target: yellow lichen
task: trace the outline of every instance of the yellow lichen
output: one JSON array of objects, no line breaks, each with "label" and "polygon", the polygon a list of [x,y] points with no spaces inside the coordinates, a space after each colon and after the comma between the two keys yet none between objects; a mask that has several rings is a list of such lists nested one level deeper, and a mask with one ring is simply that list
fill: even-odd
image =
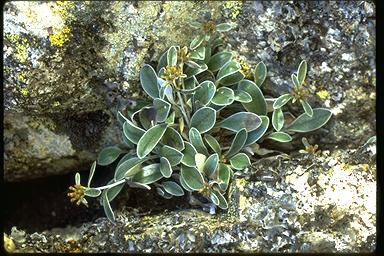
[{"label": "yellow lichen", "polygon": [[254,78],[253,77],[252,71],[249,65],[246,61],[241,59],[242,60],[239,60],[240,65],[241,69],[240,67],[240,72],[246,77],[244,78],[250,79]]},{"label": "yellow lichen", "polygon": [[243,1],[225,1],[227,2],[223,6],[231,11],[230,18],[234,20],[234,18],[235,20],[240,13],[240,9],[241,10],[243,5]]},{"label": "yellow lichen", "polygon": [[329,95],[328,91],[324,89],[325,90],[321,90],[316,93],[320,98],[321,100],[325,100]]},{"label": "yellow lichen", "polygon": [[64,26],[63,28],[56,33],[50,34],[50,39],[51,45],[59,47],[62,47],[65,42],[69,40],[70,29],[68,26]]},{"label": "yellow lichen", "polygon": [[29,45],[28,42],[27,38],[22,38],[20,43],[20,36],[17,34],[6,34],[5,37],[6,38],[12,42],[15,46],[14,48],[15,50],[14,54],[15,58],[21,61],[21,62],[25,62],[28,58],[28,51],[27,49]]},{"label": "yellow lichen", "polygon": [[23,96],[28,96],[29,92],[28,88],[23,88],[19,91],[21,92]]},{"label": "yellow lichen", "polygon": [[60,102],[56,101],[54,102],[53,102],[52,106],[55,107],[60,106]]},{"label": "yellow lichen", "polygon": [[14,252],[15,248],[15,244],[14,244],[13,240],[4,233],[4,247],[7,252]]}]

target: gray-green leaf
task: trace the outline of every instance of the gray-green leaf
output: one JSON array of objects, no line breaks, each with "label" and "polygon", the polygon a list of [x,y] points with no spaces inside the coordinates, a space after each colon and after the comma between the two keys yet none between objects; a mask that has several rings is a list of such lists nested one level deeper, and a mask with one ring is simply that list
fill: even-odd
[{"label": "gray-green leaf", "polygon": [[204,144],[200,133],[196,128],[192,127],[189,131],[189,140],[194,147],[197,151],[198,152],[207,156],[208,155],[208,151]]},{"label": "gray-green leaf", "polygon": [[276,131],[280,131],[283,128],[284,124],[284,117],[283,112],[281,108],[280,108],[273,110],[272,119],[272,124],[274,128]]},{"label": "gray-green leaf", "polygon": [[194,167],[190,167],[183,165],[181,167],[181,175],[185,182],[187,186],[194,190],[198,190],[203,188],[204,186],[204,180],[202,174]]},{"label": "gray-green leaf", "polygon": [[267,73],[267,70],[265,64],[263,62],[259,62],[256,67],[255,69],[254,76],[255,81],[256,85],[260,87],[264,81],[266,77]]},{"label": "gray-green leaf", "polygon": [[200,47],[191,52],[190,58],[200,60],[204,60],[205,56],[205,47],[203,46]]},{"label": "gray-green leaf", "polygon": [[293,83],[295,87],[299,87],[300,86],[299,81],[296,75],[294,74],[292,74],[291,77]]},{"label": "gray-green leaf", "polygon": [[315,130],[321,127],[326,124],[332,115],[332,113],[330,110],[323,108],[315,108],[314,110],[313,108],[313,113],[312,117],[308,116],[305,112],[297,118],[285,128],[286,131],[303,132],[307,132]]},{"label": "gray-green leaf", "polygon": [[222,23],[217,25],[216,26],[216,31],[219,32],[225,32],[229,31],[232,27],[232,25],[228,23]]},{"label": "gray-green leaf", "polygon": [[120,154],[124,152],[124,151],[119,148],[115,146],[111,146],[105,148],[99,153],[97,161],[99,165],[105,166],[110,164],[113,162],[118,158]]},{"label": "gray-green leaf", "polygon": [[312,108],[306,100],[300,100],[300,102],[306,114],[310,117],[314,116],[313,115],[313,111]]},{"label": "gray-green leaf", "polygon": [[207,64],[210,71],[215,72],[221,69],[227,62],[231,60],[232,56],[233,55],[229,52],[218,52],[211,57]]},{"label": "gray-green leaf", "polygon": [[206,159],[203,170],[207,177],[210,177],[215,171],[218,165],[219,157],[217,153],[211,155]]},{"label": "gray-green leaf", "polygon": [[79,173],[76,173],[75,176],[75,183],[76,185],[80,185],[81,179],[81,177]]},{"label": "gray-green leaf", "polygon": [[297,78],[300,86],[303,85],[306,75],[307,71],[307,63],[304,59],[300,64],[298,69],[298,73]]},{"label": "gray-green leaf", "polygon": [[216,78],[217,82],[229,76],[234,74],[240,70],[240,65],[238,62],[231,60],[233,61],[228,61],[219,71]]},{"label": "gray-green leaf", "polygon": [[238,89],[246,92],[252,97],[252,101],[248,103],[242,103],[242,104],[247,111],[260,115],[266,115],[267,111],[267,107],[264,96],[259,87],[253,82],[249,80],[245,79],[239,82]]},{"label": "gray-green leaf", "polygon": [[161,183],[165,191],[174,196],[182,196],[184,195],[184,191],[183,190],[176,182],[170,181],[166,181]]},{"label": "gray-green leaf", "polygon": [[140,75],[140,79],[141,85],[144,90],[150,97],[155,98],[159,98],[159,90],[158,85],[157,76],[155,72],[151,66],[147,64],[146,64],[141,68]]},{"label": "gray-green leaf", "polygon": [[188,191],[191,192],[194,190],[188,186],[185,181],[183,177],[183,176],[180,175],[179,178],[180,183],[183,188]]},{"label": "gray-green leaf", "polygon": [[228,159],[240,151],[243,147],[247,139],[247,132],[245,128],[243,128],[237,132],[227,153],[225,154]]},{"label": "gray-green leaf", "polygon": [[252,100],[252,98],[250,94],[242,90],[234,90],[234,100],[239,102],[246,103],[250,103]]},{"label": "gray-green leaf", "polygon": [[108,219],[112,222],[116,221],[115,220],[115,217],[109,202],[108,198],[108,194],[106,192],[103,196],[103,201],[102,199],[103,204],[103,208],[106,215]]},{"label": "gray-green leaf", "polygon": [[176,149],[167,145],[165,145],[161,148],[160,153],[160,155],[168,160],[171,166],[174,166],[180,163],[184,155],[183,153]]},{"label": "gray-green leaf", "polygon": [[101,194],[101,190],[96,188],[86,188],[84,192],[85,196],[93,197],[97,197]]},{"label": "gray-green leaf", "polygon": [[141,159],[148,155],[158,143],[164,134],[167,128],[167,124],[157,124],[145,132],[143,136],[140,139],[138,143],[137,150],[137,156]]},{"label": "gray-green leaf", "polygon": [[247,139],[245,143],[245,146],[253,144],[257,142],[264,134],[267,130],[269,126],[269,120],[268,116],[260,116],[262,124],[261,122],[261,124],[258,128],[248,133]]},{"label": "gray-green leaf", "polygon": [[208,66],[205,64],[200,64],[202,65],[198,68],[193,68],[187,67],[185,71],[185,73],[187,76],[188,79],[190,77],[201,73],[208,69]]},{"label": "gray-green leaf", "polygon": [[139,172],[133,176],[131,181],[136,182],[143,184],[150,184],[159,180],[163,177],[163,176],[160,170],[160,164],[156,163],[155,164],[151,164],[146,166],[141,169],[143,170]]},{"label": "gray-green leaf", "polygon": [[209,107],[203,107],[196,111],[192,117],[190,121],[190,126],[196,128],[200,133],[204,133],[208,131],[214,126],[216,119],[216,111],[213,109]]},{"label": "gray-green leaf", "polygon": [[171,106],[171,104],[159,98],[155,98],[153,102],[155,110],[156,110],[156,122],[159,123],[163,122],[167,119]]},{"label": "gray-green leaf", "polygon": [[136,157],[133,157],[128,159],[116,167],[114,178],[115,181],[117,181],[127,177],[135,175],[136,173],[140,171],[140,166],[143,162],[147,160],[148,159],[140,159]]},{"label": "gray-green leaf", "polygon": [[205,134],[204,137],[205,140],[210,147],[220,156],[221,156],[221,149],[220,145],[216,139],[212,136],[209,134]]},{"label": "gray-green leaf", "polygon": [[219,202],[218,207],[220,207],[220,208],[225,210],[226,209],[228,208],[228,204],[224,196],[219,192],[215,190],[213,190],[212,193],[214,193],[217,198],[218,198]]},{"label": "gray-green leaf", "polygon": [[128,120],[127,119],[123,125],[123,132],[126,138],[130,141],[135,144],[137,144],[140,139],[145,132],[145,130],[134,125],[131,121]]},{"label": "gray-green leaf", "polygon": [[192,144],[188,142],[183,142],[185,143],[185,147],[183,153],[184,154],[182,159],[181,162],[185,165],[191,167],[192,167],[196,166],[195,159],[195,155],[197,152],[193,145]]},{"label": "gray-green leaf", "polygon": [[238,153],[238,154],[234,156],[230,159],[230,163],[233,168],[237,170],[241,170],[245,168],[251,164],[248,156],[244,153]]},{"label": "gray-green leaf", "polygon": [[176,48],[173,46],[171,46],[168,51],[167,54],[167,64],[170,66],[175,66],[177,63],[177,55]]},{"label": "gray-green leaf", "polygon": [[289,142],[293,139],[292,138],[289,134],[282,132],[273,132],[275,133],[271,133],[267,138],[280,142]]},{"label": "gray-green leaf", "polygon": [[161,140],[162,143],[169,146],[181,151],[184,149],[184,142],[179,132],[177,132],[174,128],[170,127],[168,127],[163,136]]},{"label": "gray-green leaf", "polygon": [[190,47],[190,50],[193,50],[200,46],[203,41],[205,37],[205,35],[200,35],[196,36],[191,42],[190,45],[189,49]]},{"label": "gray-green leaf", "polygon": [[89,177],[88,178],[87,187],[90,187],[91,182],[95,171],[96,165],[96,161],[94,161],[90,169]]},{"label": "gray-green leaf", "polygon": [[170,163],[167,158],[163,157],[161,157],[160,160],[160,170],[162,174],[165,178],[169,178],[172,174],[172,169]]},{"label": "gray-green leaf", "polygon": [[199,87],[196,91],[193,97],[194,97],[194,101],[196,105],[201,106],[203,106],[209,104],[215,93],[216,89],[216,88],[213,82],[211,81],[205,81],[201,83]]},{"label": "gray-green leaf", "polygon": [[261,124],[261,120],[259,116],[253,113],[247,112],[238,112],[228,117],[218,124],[219,127],[223,128],[236,132],[244,128],[249,132],[254,130],[258,128]]},{"label": "gray-green leaf", "polygon": [[216,105],[220,106],[224,106],[232,104],[234,100],[234,91],[231,89],[227,87],[221,87],[217,89],[215,94],[211,101]]},{"label": "gray-green leaf", "polygon": [[218,178],[220,181],[219,186],[222,191],[226,191],[226,190],[228,187],[230,179],[231,170],[229,166],[225,164],[219,163],[218,172]]},{"label": "gray-green leaf", "polygon": [[280,96],[275,100],[275,102],[273,104],[273,109],[275,109],[282,108],[287,102],[293,98],[294,97],[290,94],[284,94]]}]

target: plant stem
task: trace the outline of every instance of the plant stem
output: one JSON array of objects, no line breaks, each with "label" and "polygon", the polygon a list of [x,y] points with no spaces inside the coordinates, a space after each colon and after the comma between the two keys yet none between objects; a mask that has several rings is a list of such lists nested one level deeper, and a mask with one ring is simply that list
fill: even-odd
[{"label": "plant stem", "polygon": [[111,188],[121,184],[127,181],[125,179],[121,179],[123,180],[120,180],[112,184],[107,185],[95,188],[96,189],[102,190],[105,189]]},{"label": "plant stem", "polygon": [[180,102],[181,112],[186,122],[188,127],[189,127],[189,119],[186,115],[186,112],[184,107],[184,103],[181,95],[179,91],[177,91],[177,95],[179,99]]}]

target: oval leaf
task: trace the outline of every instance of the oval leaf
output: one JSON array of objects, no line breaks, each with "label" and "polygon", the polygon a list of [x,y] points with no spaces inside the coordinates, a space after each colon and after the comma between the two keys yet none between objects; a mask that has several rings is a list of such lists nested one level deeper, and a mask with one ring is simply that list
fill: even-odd
[{"label": "oval leaf", "polygon": [[113,162],[118,158],[120,154],[124,152],[124,151],[119,148],[115,146],[111,146],[105,148],[99,153],[97,161],[99,165],[105,166],[110,164]]},{"label": "oval leaf", "polygon": [[169,178],[170,177],[172,173],[172,169],[170,163],[167,159],[168,158],[162,157],[160,159],[160,170],[162,174],[165,178]]},{"label": "oval leaf", "polygon": [[238,153],[244,146],[247,139],[247,132],[245,128],[243,128],[237,132],[227,153],[225,154],[227,158],[229,158]]},{"label": "oval leaf", "polygon": [[211,81],[205,81],[201,83],[199,87],[196,91],[193,97],[194,99],[195,105],[199,106],[203,106],[209,104],[211,100],[215,94],[216,88],[213,82]]},{"label": "oval leaf", "polygon": [[[114,186],[103,191],[102,201],[103,199],[104,201],[104,195],[105,193],[107,197],[109,202],[110,202],[119,194],[123,187],[124,187],[125,183],[121,183],[121,184]],[[114,183],[116,181],[113,179],[106,184],[109,185],[110,185]]]},{"label": "oval leaf", "polygon": [[201,73],[208,69],[207,65],[205,64],[201,64],[199,68],[193,68],[187,67],[185,71],[185,74],[187,75],[187,79],[188,78]]},{"label": "oval leaf", "polygon": [[163,122],[167,119],[171,106],[171,104],[159,98],[155,98],[157,99],[154,99],[153,104],[156,111],[156,122],[159,123]]},{"label": "oval leaf", "polygon": [[165,191],[174,196],[182,196],[184,195],[184,191],[183,190],[176,182],[170,181],[166,181],[161,183]]},{"label": "oval leaf", "polygon": [[244,128],[249,132],[254,130],[260,126],[261,124],[261,120],[259,116],[253,113],[247,112],[238,112],[225,119],[221,122],[219,123],[219,127],[223,128],[236,132]]},{"label": "oval leaf", "polygon": [[284,125],[284,116],[281,108],[280,108],[273,110],[272,119],[272,124],[274,128],[276,131],[280,131]]},{"label": "oval leaf", "polygon": [[218,52],[211,57],[207,64],[208,68],[213,72],[215,72],[221,69],[227,62],[231,60],[232,56],[233,55],[229,52]]},{"label": "oval leaf", "polygon": [[97,197],[101,194],[101,190],[96,188],[86,188],[84,192],[85,196],[93,197]]},{"label": "oval leaf", "polygon": [[199,109],[199,110],[195,112],[190,121],[190,126],[196,128],[200,133],[204,133],[208,131],[214,126],[216,119],[216,111],[213,109],[209,107],[204,107]]},{"label": "oval leaf", "polygon": [[242,90],[234,90],[234,100],[239,102],[246,103],[250,103],[252,100],[252,98],[250,94]]},{"label": "oval leaf", "polygon": [[141,159],[148,155],[158,143],[164,134],[167,128],[167,124],[159,124],[154,126],[144,133],[144,134],[140,139],[138,143],[137,150],[137,156]]},{"label": "oval leaf", "polygon": [[76,185],[80,185],[81,179],[81,177],[79,173],[76,173],[75,176],[75,183]]},{"label": "oval leaf", "polygon": [[305,112],[309,117],[312,117],[313,116],[313,112],[312,108],[306,100],[300,100],[300,101]]},{"label": "oval leaf", "polygon": [[260,116],[262,124],[261,122],[261,124],[258,128],[253,131],[249,132],[248,133],[247,139],[245,143],[245,146],[253,144],[257,142],[264,134],[267,130],[269,126],[269,120],[268,116]]},{"label": "oval leaf", "polygon": [[91,182],[95,171],[96,165],[96,161],[94,161],[90,169],[89,177],[88,178],[87,187],[90,187]]},{"label": "oval leaf", "polygon": [[256,85],[260,87],[264,81],[266,77],[267,73],[267,70],[265,64],[263,62],[259,62],[256,67],[255,69],[254,76],[255,81]]},{"label": "oval leaf", "polygon": [[181,151],[184,149],[184,142],[179,132],[178,132],[173,128],[168,126],[161,140],[161,143],[165,144],[178,150]]},{"label": "oval leaf", "polygon": [[197,151],[198,152],[207,156],[208,155],[208,151],[204,144],[200,133],[196,128],[192,127],[189,131],[189,140],[194,147]]},{"label": "oval leaf", "polygon": [[180,163],[184,155],[178,150],[174,148],[167,145],[165,145],[161,148],[160,153],[160,155],[168,160],[171,166],[174,166]]},{"label": "oval leaf", "polygon": [[130,141],[135,144],[137,144],[140,139],[145,132],[146,131],[134,125],[131,121],[127,120],[126,120],[123,125],[123,132],[126,138]]},{"label": "oval leaf", "polygon": [[156,69],[158,73],[159,78],[161,76],[159,71],[164,67],[168,66],[167,65],[167,57],[168,51],[165,51],[161,56],[159,59],[159,61]]},{"label": "oval leaf", "polygon": [[306,75],[307,71],[307,62],[304,60],[300,63],[297,74],[298,73],[297,77],[299,84],[299,86],[303,85]]},{"label": "oval leaf", "polygon": [[292,74],[291,77],[293,83],[295,87],[299,87],[300,86],[299,81],[296,75],[294,74]]},{"label": "oval leaf", "polygon": [[226,191],[228,187],[230,179],[231,171],[230,167],[228,165],[220,163],[218,169],[218,179],[220,180],[219,187],[222,191]]},{"label": "oval leaf", "polygon": [[218,82],[226,77],[230,76],[230,75],[234,74],[240,70],[240,65],[238,62],[231,60],[233,61],[228,61],[219,71],[216,78],[217,82]]},{"label": "oval leaf", "polygon": [[220,156],[221,156],[221,149],[220,145],[216,139],[212,136],[209,134],[205,134],[204,137],[205,140],[210,147]]},{"label": "oval leaf", "polygon": [[190,58],[198,60],[204,60],[205,56],[205,47],[203,46],[200,47],[191,52]]},{"label": "oval leaf", "polygon": [[275,133],[271,133],[267,138],[280,142],[289,142],[293,139],[292,138],[289,134],[282,132],[273,132]]},{"label": "oval leaf", "polygon": [[244,153],[238,153],[238,154],[234,156],[230,159],[230,163],[233,168],[237,170],[241,170],[245,168],[251,164],[248,156]]},{"label": "oval leaf", "polygon": [[135,175],[136,173],[140,171],[140,166],[143,162],[147,160],[148,159],[140,159],[136,157],[133,157],[128,159],[119,165],[117,167],[115,171],[114,180],[117,181],[127,177]]},{"label": "oval leaf", "polygon": [[150,97],[155,98],[159,98],[159,90],[158,85],[157,76],[154,70],[150,65],[146,64],[141,68],[140,73],[140,81],[141,85],[144,90]]},{"label": "oval leaf", "polygon": [[294,97],[290,94],[284,94],[277,98],[273,104],[273,109],[275,109],[282,108],[287,102],[293,98]]},{"label": "oval leaf", "polygon": [[194,190],[198,190],[204,188],[204,180],[202,174],[195,168],[182,165],[181,168],[181,175],[185,182],[187,186]]},{"label": "oval leaf", "polygon": [[330,110],[323,108],[315,108],[317,109],[313,109],[313,113],[312,117],[308,116],[305,112],[297,118],[285,128],[286,131],[303,132],[307,132],[315,130],[321,127],[327,123],[330,118],[332,114]]},{"label": "oval leaf", "polygon": [[167,65],[170,66],[175,66],[177,63],[177,52],[175,47],[173,46],[171,46],[168,51],[167,54]]},{"label": "oval leaf", "polygon": [[259,115],[266,115],[267,111],[267,107],[265,99],[263,94],[260,89],[256,84],[249,80],[243,79],[245,80],[240,81],[239,86],[238,84],[238,89],[246,92],[252,97],[252,101],[248,103],[242,103],[243,107],[248,111]]},{"label": "oval leaf", "polygon": [[243,73],[239,71],[238,71],[234,73],[221,79],[219,82],[220,84],[230,86],[228,85],[233,85],[241,81],[245,77]]},{"label": "oval leaf", "polygon": [[220,106],[224,106],[232,104],[234,100],[234,92],[232,89],[225,87],[221,87],[217,89],[215,94],[211,101],[216,105]]},{"label": "oval leaf", "polygon": [[226,209],[228,208],[228,204],[224,196],[219,192],[215,190],[213,190],[212,193],[214,193],[217,198],[218,198],[219,202],[218,207],[220,207],[220,208],[225,210]]},{"label": "oval leaf", "polygon": [[191,192],[194,190],[188,186],[185,182],[183,177],[180,175],[179,176],[179,180],[182,187],[187,191]]},{"label": "oval leaf", "polygon": [[217,25],[216,26],[216,31],[219,32],[225,32],[229,31],[232,27],[232,25],[228,23],[222,23]]},{"label": "oval leaf", "polygon": [[210,199],[214,204],[218,206],[219,204],[219,200],[215,193],[212,191],[210,193]]},{"label": "oval leaf", "polygon": [[155,124],[156,124],[156,111],[154,107],[144,107],[138,112],[139,114],[139,119],[141,124],[144,128],[148,130],[150,128]]},{"label": "oval leaf", "polygon": [[102,201],[103,203],[103,207],[105,214],[110,221],[113,222],[115,221],[115,217],[109,202],[108,198],[107,193],[105,193]]},{"label": "oval leaf", "polygon": [[185,143],[185,147],[183,153],[184,154],[182,159],[181,162],[185,165],[190,167],[194,167],[196,166],[195,159],[195,155],[197,152],[193,145],[192,144],[188,142],[183,142]]},{"label": "oval leaf", "polygon": [[206,175],[208,177],[210,177],[215,171],[218,165],[219,159],[219,157],[217,153],[210,155],[205,162],[204,166],[203,171]]},{"label": "oval leaf", "polygon": [[203,41],[205,37],[205,35],[200,35],[196,36],[191,42],[190,45],[189,49],[190,47],[190,50],[193,50],[200,46]]},{"label": "oval leaf", "polygon": [[131,181],[143,184],[150,184],[159,180],[163,177],[163,176],[160,170],[160,164],[156,163],[155,164],[151,164],[146,166],[142,168],[142,170],[133,176]]}]

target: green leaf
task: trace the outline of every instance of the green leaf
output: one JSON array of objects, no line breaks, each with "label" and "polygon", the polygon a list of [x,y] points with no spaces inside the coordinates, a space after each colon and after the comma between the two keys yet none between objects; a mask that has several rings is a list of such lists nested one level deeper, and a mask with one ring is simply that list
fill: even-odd
[{"label": "green leaf", "polygon": [[116,117],[117,115],[117,119],[119,123],[119,124],[123,125],[126,120],[128,120],[128,118],[127,118],[119,111],[118,110]]},{"label": "green leaf", "polygon": [[137,144],[140,139],[145,132],[146,131],[134,125],[131,121],[128,120],[127,119],[123,125],[123,132],[126,138],[130,141],[135,144]]},{"label": "green leaf", "polygon": [[200,35],[196,36],[191,42],[190,45],[189,49],[190,47],[190,50],[193,50],[200,46],[203,41],[204,41],[205,35]]},{"label": "green leaf", "polygon": [[168,127],[165,132],[162,138],[161,142],[164,144],[174,148],[180,151],[182,151],[184,148],[184,142],[179,132],[177,132],[174,128],[170,127]]},{"label": "green leaf", "polygon": [[194,190],[188,186],[185,182],[184,178],[180,175],[179,176],[179,181],[182,187],[187,191],[191,192]]},{"label": "green leaf", "polygon": [[167,159],[172,167],[173,166],[178,165],[181,161],[184,155],[183,153],[176,149],[167,145],[165,145],[161,148],[160,153],[160,155],[163,157],[167,158]]},{"label": "green leaf", "polygon": [[184,191],[183,190],[176,182],[170,181],[166,181],[161,183],[165,191],[174,196],[182,196],[184,195]]},{"label": "green leaf", "polygon": [[234,74],[240,70],[240,65],[238,62],[231,60],[233,61],[228,61],[219,71],[216,78],[217,82],[218,82],[226,77],[227,77]]},{"label": "green leaf", "polygon": [[192,91],[198,88],[196,88],[195,78],[196,80],[195,76],[192,76],[187,79],[184,79],[184,88],[186,89],[185,91],[190,91],[194,92]]},{"label": "green leaf", "polygon": [[199,153],[206,155],[208,155],[208,151],[204,144],[200,133],[196,128],[192,127],[191,127],[189,131],[189,140],[197,151]]},{"label": "green leaf", "polygon": [[212,49],[211,50],[211,46],[209,43],[205,48],[205,49],[204,63],[206,63],[207,64],[211,57]]},{"label": "green leaf", "polygon": [[300,102],[306,114],[310,117],[314,116],[313,115],[313,111],[312,108],[306,100],[300,100]]},{"label": "green leaf", "polygon": [[216,31],[219,32],[225,32],[229,31],[232,27],[232,25],[228,23],[222,23],[217,25],[216,26]]},{"label": "green leaf", "polygon": [[159,78],[161,76],[159,71],[164,67],[166,67],[167,63],[167,57],[168,51],[165,51],[161,56],[158,63],[156,70],[157,70]]},{"label": "green leaf", "polygon": [[202,27],[202,23],[196,21],[193,21],[189,22],[189,24],[192,28],[199,29]]},{"label": "green leaf", "polygon": [[128,153],[124,155],[119,161],[116,167],[117,168],[124,162],[129,159],[134,157],[135,156],[131,154],[133,153]]},{"label": "green leaf", "polygon": [[230,179],[230,176],[231,170],[229,166],[225,164],[219,163],[218,172],[218,179],[220,180],[219,187],[222,191],[226,191],[226,190],[228,187]]},{"label": "green leaf", "polygon": [[211,101],[216,105],[220,106],[224,106],[232,104],[234,100],[234,91],[231,89],[227,87],[221,87],[217,89],[215,94]]},{"label": "green leaf", "polygon": [[135,144],[130,141],[125,135],[123,129],[122,132],[123,141],[127,147],[131,149],[135,147]]},{"label": "green leaf", "polygon": [[283,112],[281,108],[280,108],[273,110],[272,119],[272,124],[274,128],[276,131],[280,131],[283,128],[284,124],[284,117]]},{"label": "green leaf", "polygon": [[238,89],[246,92],[252,97],[252,101],[248,103],[242,103],[243,107],[248,111],[259,115],[266,115],[267,113],[267,107],[265,99],[263,94],[259,87],[253,82],[249,80],[245,79],[239,82]]},{"label": "green leaf", "polygon": [[261,124],[258,128],[248,133],[247,139],[245,143],[245,146],[253,144],[257,142],[264,134],[267,130],[269,126],[269,120],[268,116],[260,116],[262,124],[261,122]]},{"label": "green leaf", "polygon": [[196,166],[195,159],[195,155],[197,152],[193,145],[192,144],[188,142],[183,142],[185,143],[185,147],[183,153],[184,154],[182,159],[181,162],[185,165],[191,167],[192,167]]},{"label": "green leaf", "polygon": [[286,131],[301,132],[307,132],[315,130],[321,127],[327,123],[330,118],[332,114],[330,110],[323,108],[315,108],[314,110],[313,108],[313,113],[312,117],[308,116],[305,112],[297,118],[285,128]]},{"label": "green leaf", "polygon": [[135,175],[136,173],[140,171],[140,165],[145,161],[149,159],[140,159],[136,157],[133,157],[128,159],[116,167],[114,178],[115,181],[121,180],[121,179]]},{"label": "green leaf", "polygon": [[219,155],[216,153],[211,155],[206,159],[204,166],[203,171],[206,175],[208,177],[210,177],[215,171],[218,165],[219,161]]},{"label": "green leaf", "polygon": [[177,52],[175,47],[173,46],[171,46],[168,51],[167,54],[167,65],[171,66],[175,66],[177,63]]},{"label": "green leaf", "polygon": [[215,93],[216,89],[216,88],[213,82],[211,81],[205,81],[200,84],[193,97],[196,106],[204,106],[208,104],[209,104]]},{"label": "green leaf", "polygon": [[205,47],[203,46],[200,47],[191,52],[190,58],[200,60],[204,60],[205,56]]},{"label": "green leaf", "polygon": [[141,125],[147,130],[153,126],[153,124],[156,124],[156,109],[153,107],[143,107],[139,112],[139,117]]},{"label": "green leaf", "polygon": [[[200,68],[200,65],[194,61],[190,60],[186,60],[185,63],[187,66],[193,69],[196,68]],[[188,86],[184,86],[187,88],[188,88]],[[183,82],[186,83],[186,81]]]},{"label": "green leaf", "polygon": [[115,146],[110,146],[105,148],[99,153],[97,161],[99,165],[104,166],[108,165],[115,161],[119,156],[120,154],[124,152],[124,151],[119,148]]},{"label": "green leaf", "polygon": [[157,186],[156,190],[159,195],[166,199],[171,199],[173,196],[167,192],[158,187]]},{"label": "green leaf", "polygon": [[[104,198],[104,194],[106,194],[107,197],[109,202],[110,202],[119,194],[123,187],[124,187],[125,183],[123,183],[118,185],[117,185],[110,188],[104,190],[102,194],[103,194],[102,198]],[[111,184],[115,183],[115,180],[113,179],[108,182],[107,185],[111,185]]]},{"label": "green leaf", "polygon": [[239,82],[245,78],[243,77],[245,77],[243,73],[239,71],[238,71],[234,73],[221,79],[219,82],[219,84],[228,86],[233,85]]},{"label": "green leaf", "polygon": [[76,173],[75,176],[75,183],[76,185],[80,185],[81,177],[79,173]]},{"label": "green leaf", "polygon": [[214,204],[218,206],[219,204],[219,200],[215,193],[212,191],[210,193],[210,199]]},{"label": "green leaf", "polygon": [[84,194],[86,196],[93,197],[97,197],[101,194],[101,190],[96,188],[89,188],[89,187],[85,189]]},{"label": "green leaf", "polygon": [[137,150],[137,156],[141,159],[148,155],[158,143],[164,134],[167,128],[167,124],[157,124],[145,132],[143,136],[140,139],[138,143]]},{"label": "green leaf", "polygon": [[184,181],[187,186],[194,190],[198,190],[203,188],[204,186],[204,180],[202,174],[194,167],[190,167],[183,165],[181,167],[181,171],[180,173]]},{"label": "green leaf", "polygon": [[300,86],[303,85],[306,75],[307,71],[307,63],[304,59],[300,64],[298,70],[297,75],[298,73],[297,78]]},{"label": "green leaf", "polygon": [[167,119],[171,106],[171,104],[159,98],[155,98],[153,102],[155,110],[156,110],[156,122],[159,123],[163,122]]},{"label": "green leaf", "polygon": [[261,120],[259,116],[253,113],[247,112],[238,112],[228,117],[218,124],[219,127],[223,128],[236,132],[244,128],[249,132],[254,130],[260,126],[261,124]]},{"label": "green leaf", "polygon": [[90,169],[89,177],[88,178],[87,187],[90,187],[91,182],[95,171],[96,165],[96,161],[94,161]]},{"label": "green leaf", "polygon": [[242,103],[250,103],[252,100],[252,98],[250,94],[242,90],[234,90],[234,100]]},{"label": "green leaf", "polygon": [[254,76],[255,81],[256,85],[260,87],[265,80],[267,73],[267,69],[264,63],[263,62],[259,62],[256,67],[255,69]]},{"label": "green leaf", "polygon": [[131,181],[136,182],[143,184],[150,184],[155,182],[161,179],[163,176],[160,170],[160,164],[156,163],[155,164],[151,164],[146,166],[141,169],[143,170],[139,172],[133,176]]},{"label": "green leaf", "polygon": [[216,119],[216,111],[213,109],[209,107],[203,107],[196,111],[193,115],[190,121],[190,126],[196,128],[200,133],[204,133],[208,131],[214,126]]},{"label": "green leaf", "polygon": [[221,69],[227,62],[231,60],[232,56],[232,53],[228,52],[218,52],[211,57],[207,64],[210,71],[215,72]]},{"label": "green leaf", "polygon": [[223,45],[223,39],[219,37],[217,37],[217,38],[213,40],[211,44],[212,46],[212,50],[213,50],[217,47]]},{"label": "green leaf", "polygon": [[243,128],[237,132],[227,153],[225,154],[228,159],[240,151],[244,146],[247,139],[247,132],[245,128]]},{"label": "green leaf", "polygon": [[160,170],[162,174],[165,178],[169,178],[170,177],[172,173],[172,169],[170,163],[167,158],[163,157],[161,157],[160,160]]},{"label": "green leaf", "polygon": [[195,161],[197,169],[201,172],[203,172],[203,170],[206,158],[207,158],[206,156],[200,153],[196,153],[198,154],[195,154]]},{"label": "green leaf", "polygon": [[241,170],[247,167],[251,164],[250,161],[249,157],[244,153],[238,153],[238,154],[234,156],[230,159],[230,163],[233,168],[237,170]]},{"label": "green leaf", "polygon": [[151,187],[148,185],[136,182],[133,182],[128,180],[127,183],[130,187],[134,188],[138,188],[142,189],[151,190]]},{"label": "green leaf", "polygon": [[221,149],[220,145],[216,139],[212,136],[209,134],[205,134],[204,137],[205,140],[210,147],[220,156],[221,156]]},{"label": "green leaf", "polygon": [[299,87],[300,86],[299,81],[296,75],[294,74],[292,74],[291,77],[293,83],[295,87]]},{"label": "green leaf", "polygon": [[151,66],[147,64],[146,64],[141,68],[140,73],[140,81],[141,85],[144,90],[150,97],[155,98],[159,98],[159,90],[158,85],[157,76],[155,72]]},{"label": "green leaf", "polygon": [[278,109],[283,107],[287,102],[293,98],[294,97],[290,94],[284,94],[282,95],[276,99],[274,103],[273,104],[273,109]]},{"label": "green leaf", "polygon": [[271,133],[267,138],[280,142],[289,142],[293,139],[292,138],[289,134],[282,132],[273,132],[275,133]]},{"label": "green leaf", "polygon": [[173,111],[168,117],[165,122],[165,123],[170,124],[168,125],[174,124],[175,116],[175,112]]},{"label": "green leaf", "polygon": [[109,202],[107,193],[106,192],[103,196],[103,201],[102,199],[103,205],[103,207],[105,214],[110,221],[113,222],[115,221],[115,217]]},{"label": "green leaf", "polygon": [[188,79],[190,77],[201,73],[208,69],[207,65],[205,64],[200,64],[202,65],[198,68],[193,68],[187,67],[185,71],[185,73],[187,76]]},{"label": "green leaf", "polygon": [[228,204],[224,196],[219,192],[215,190],[213,190],[212,193],[214,193],[217,198],[218,198],[219,202],[218,207],[220,207],[220,208],[225,210],[226,209],[228,208]]}]

